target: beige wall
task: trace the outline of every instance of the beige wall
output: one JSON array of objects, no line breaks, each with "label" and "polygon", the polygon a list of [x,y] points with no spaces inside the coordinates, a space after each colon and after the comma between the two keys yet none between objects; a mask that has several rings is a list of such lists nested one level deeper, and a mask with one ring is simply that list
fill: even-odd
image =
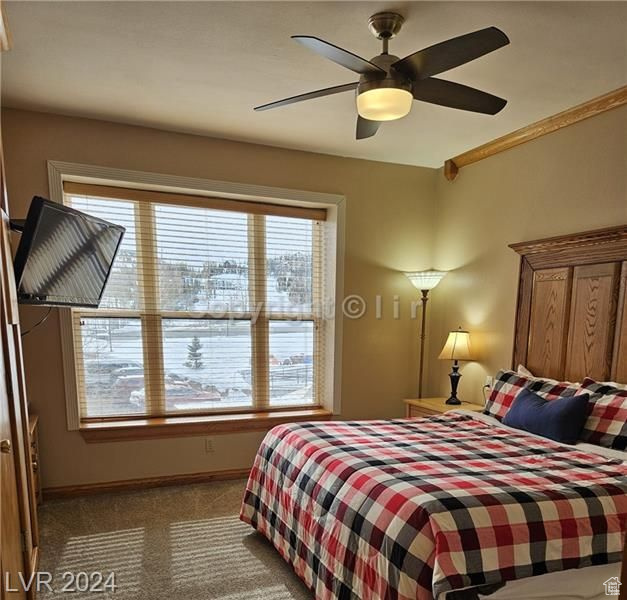
[{"label": "beige wall", "polygon": [[[449,364],[435,359],[449,330],[461,325],[470,329],[479,360],[464,365],[460,394],[465,399],[479,401],[484,378],[511,362],[519,257],[506,246],[510,243],[627,222],[627,107],[623,107],[465,168],[453,184],[433,170],[341,158],[179,134],[117,124],[13,110],[3,110],[3,133],[12,217],[23,217],[33,194],[48,195],[46,164],[48,159],[341,194],[347,197],[345,293],[362,295],[371,305],[365,319],[345,320],[342,362],[342,418],[394,417],[402,414],[401,398],[415,393],[417,322],[410,320],[408,303],[417,296],[399,270],[435,267],[452,271],[431,294],[426,379],[427,392],[438,396],[447,392]],[[58,322],[56,315],[24,341],[29,395],[34,410],[40,414],[44,486],[56,486],[169,474],[247,467],[261,438],[261,434],[214,436],[215,454],[205,454],[203,438],[193,437],[153,441],[85,445],[79,434],[66,432]],[[383,296],[384,319],[375,320],[373,306],[377,293]],[[42,310],[24,309],[24,327],[37,320]],[[392,319],[392,298],[399,293],[401,301],[401,319]]]},{"label": "beige wall", "polygon": [[431,366],[429,386],[431,393],[444,393],[450,388],[447,376],[451,363],[432,359],[440,352],[448,331],[460,325],[470,330],[479,361],[463,365],[460,398],[479,401],[486,375],[492,375],[500,368],[511,366],[519,258],[507,245],[511,243],[627,223],[627,105],[464,168],[454,182],[448,182],[441,176],[437,178],[437,208],[435,228],[434,266],[452,271],[433,292],[429,354]]},{"label": "beige wall", "polygon": [[[376,294],[383,295],[384,320],[375,320],[373,309],[361,320],[345,320],[342,362],[342,416],[348,418],[394,417],[402,415],[401,399],[415,391],[417,323],[409,319],[408,303],[415,297],[414,290],[398,270],[430,268],[431,264],[432,230],[436,174],[434,170],[321,155],[173,133],[104,122],[5,109],[2,114],[7,178],[12,217],[24,217],[32,195],[48,196],[46,160],[57,160],[220,180],[341,194],[347,198],[345,276],[345,294],[360,294],[373,305]],[[190,473],[249,466],[262,434],[214,436],[215,453],[205,454],[203,437],[86,445],[78,433],[66,431],[63,378],[58,320],[56,310],[48,321],[24,340],[29,399],[34,410],[40,415],[42,467],[44,486],[58,486],[179,473]],[[36,321],[44,309],[28,309],[21,313],[24,328]],[[391,319],[393,294],[399,294],[404,309],[399,320]]]}]

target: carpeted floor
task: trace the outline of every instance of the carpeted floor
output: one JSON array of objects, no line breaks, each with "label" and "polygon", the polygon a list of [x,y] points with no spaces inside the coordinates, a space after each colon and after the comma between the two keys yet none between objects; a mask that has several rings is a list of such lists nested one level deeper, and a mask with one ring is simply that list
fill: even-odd
[{"label": "carpeted floor", "polygon": [[[210,600],[311,600],[313,596],[267,541],[237,518],[245,481],[239,480],[198,485],[155,489],[131,493],[98,496],[46,502],[40,509],[41,555],[40,570],[53,573],[53,594],[43,589],[38,598],[84,600],[96,598],[122,600]],[[117,590],[113,593],[62,593],[63,572],[116,573]]]}]

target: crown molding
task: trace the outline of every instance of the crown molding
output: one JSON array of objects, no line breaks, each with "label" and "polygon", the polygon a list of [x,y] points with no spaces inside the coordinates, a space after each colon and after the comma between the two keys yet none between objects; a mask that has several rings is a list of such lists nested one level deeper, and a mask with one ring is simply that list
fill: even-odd
[{"label": "crown molding", "polygon": [[444,165],[444,174],[447,180],[451,181],[455,180],[461,168],[545,135],[627,104],[627,85],[571,108],[536,122],[456,156],[446,161]]}]

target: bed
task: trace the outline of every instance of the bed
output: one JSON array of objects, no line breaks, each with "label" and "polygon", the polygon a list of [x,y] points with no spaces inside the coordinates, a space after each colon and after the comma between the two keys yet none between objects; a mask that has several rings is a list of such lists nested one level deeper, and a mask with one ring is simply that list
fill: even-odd
[{"label": "bed", "polygon": [[272,430],[262,444],[248,483],[241,517],[267,537],[320,600],[343,599],[408,599],[429,600],[446,592],[479,586],[495,590],[505,581],[569,569],[620,561],[623,547],[622,531],[627,513],[627,465],[620,459],[594,454],[514,430],[479,415],[454,412],[428,419],[360,422],[336,422],[282,425]]},{"label": "bed", "polygon": [[[627,516],[627,465],[624,452],[588,444],[566,445],[509,427],[490,416],[456,411],[431,418],[360,422],[336,422],[281,425],[267,433],[254,462],[242,506],[241,518],[267,537],[319,600],[433,600],[587,598],[606,597],[603,583],[620,574]],[[542,376],[580,380],[589,375],[600,381],[611,378],[627,381],[627,226],[512,246],[522,255],[513,364],[521,362]]]}]

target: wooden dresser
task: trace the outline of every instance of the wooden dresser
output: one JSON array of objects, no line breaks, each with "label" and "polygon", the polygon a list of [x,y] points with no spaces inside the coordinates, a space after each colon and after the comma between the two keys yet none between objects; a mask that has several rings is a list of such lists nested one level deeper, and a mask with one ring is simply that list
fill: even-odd
[{"label": "wooden dresser", "polygon": [[442,397],[434,398],[404,399],[406,407],[406,418],[426,417],[444,413],[450,410],[461,409],[479,412],[483,412],[485,406],[464,402],[460,405],[450,405],[446,404],[446,398]]}]

